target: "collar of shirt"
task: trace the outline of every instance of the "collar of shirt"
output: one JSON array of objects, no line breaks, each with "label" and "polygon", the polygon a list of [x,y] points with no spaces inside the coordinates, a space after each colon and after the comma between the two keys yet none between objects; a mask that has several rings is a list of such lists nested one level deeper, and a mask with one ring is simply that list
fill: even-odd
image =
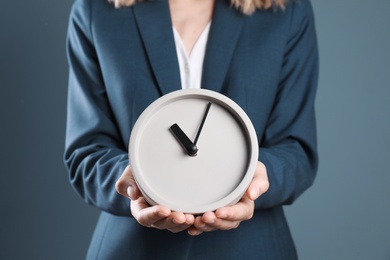
[{"label": "collar of shirt", "polygon": [[201,84],[203,63],[204,59],[209,32],[211,22],[209,22],[200,36],[197,40],[189,56],[180,36],[176,29],[173,27],[174,38],[176,47],[180,72],[181,82],[182,89],[193,88],[201,88]]}]

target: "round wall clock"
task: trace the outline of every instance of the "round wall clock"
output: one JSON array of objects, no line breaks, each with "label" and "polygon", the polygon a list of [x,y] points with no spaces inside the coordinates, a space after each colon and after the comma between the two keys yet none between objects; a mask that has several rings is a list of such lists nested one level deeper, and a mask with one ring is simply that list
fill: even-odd
[{"label": "round wall clock", "polygon": [[253,177],[258,158],[258,143],[254,128],[248,116],[235,102],[223,95],[213,91],[202,89],[188,89],[172,92],[158,99],[145,109],[135,124],[131,134],[129,146],[129,156],[134,178],[147,202],[152,205],[164,205],[175,211],[197,214],[215,210],[221,207],[237,203],[245,192]]}]

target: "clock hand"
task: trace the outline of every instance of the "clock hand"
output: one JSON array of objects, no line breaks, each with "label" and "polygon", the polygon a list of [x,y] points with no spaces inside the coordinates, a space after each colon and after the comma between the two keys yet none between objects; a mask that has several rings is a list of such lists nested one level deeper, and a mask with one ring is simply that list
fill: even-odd
[{"label": "clock hand", "polygon": [[194,141],[194,145],[196,145],[198,140],[204,124],[209,111],[212,103],[210,101],[207,105],[205,113],[203,117],[199,128],[196,136]]},{"label": "clock hand", "polygon": [[192,143],[192,142],[182,130],[175,122],[170,128],[170,129],[179,142],[190,156],[196,156],[198,151],[198,149],[194,143]]}]

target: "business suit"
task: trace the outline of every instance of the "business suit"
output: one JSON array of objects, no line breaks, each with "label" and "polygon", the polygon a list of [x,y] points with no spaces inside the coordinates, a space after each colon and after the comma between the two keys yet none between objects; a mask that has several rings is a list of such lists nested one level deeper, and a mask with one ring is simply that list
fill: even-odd
[{"label": "business suit", "polygon": [[86,202],[102,210],[88,253],[88,259],[125,259],[131,257],[135,259],[152,259],[159,257],[178,259],[253,259],[296,259],[295,249],[281,205],[291,203],[313,183],[317,167],[316,136],[314,108],[318,69],[317,47],[312,10],[309,0],[291,1],[284,11],[259,11],[250,16],[242,15],[223,0],[216,1],[203,68],[202,87],[220,92],[236,101],[247,113],[255,127],[260,147],[259,160],[266,165],[270,186],[269,191],[256,200],[254,217],[234,230],[209,232],[193,238],[184,232],[175,234],[165,231],[142,227],[130,215],[128,200],[115,192],[115,183],[129,163],[127,151],[130,132],[137,118],[148,105],[162,95],[181,88],[179,71],[167,1],[152,1],[140,3],[131,8],[115,9],[104,0],[76,0],[72,10],[69,26],[67,48],[70,68],[65,160],[73,187]]}]

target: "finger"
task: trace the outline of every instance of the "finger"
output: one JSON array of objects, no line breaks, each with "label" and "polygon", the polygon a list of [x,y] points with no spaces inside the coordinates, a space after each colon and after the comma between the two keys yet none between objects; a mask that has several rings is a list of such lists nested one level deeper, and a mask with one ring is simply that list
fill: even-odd
[{"label": "finger", "polygon": [[214,212],[205,212],[201,217],[201,221],[206,224],[213,224],[216,220],[217,218]]},{"label": "finger", "polygon": [[183,225],[183,224],[186,225],[186,219],[185,215],[181,212],[172,212],[169,216],[165,218],[155,222],[152,226],[157,228],[160,229],[173,229],[176,227]]},{"label": "finger", "polygon": [[197,236],[201,234],[202,233],[204,232],[198,229],[194,226],[193,225],[191,226],[187,229],[187,233],[192,236]]},{"label": "finger", "polygon": [[154,223],[152,226],[153,227],[160,229],[166,229],[174,233],[177,233],[185,230],[192,226],[194,222],[194,216],[190,214],[186,214],[179,212],[172,212],[171,215],[164,219],[162,219]]},{"label": "finger", "polygon": [[254,201],[246,197],[243,197],[238,203],[232,206],[228,207],[224,207],[216,210],[215,215],[217,219],[221,219],[231,221],[242,221],[251,219],[253,217],[254,209]]},{"label": "finger", "polygon": [[125,169],[121,176],[116,183],[115,187],[118,193],[133,200],[135,200],[139,198],[141,194],[135,181],[132,172],[130,165],[128,165]]},{"label": "finger", "polygon": [[190,220],[185,216],[185,220],[184,223],[173,226],[167,229],[170,231],[174,233],[182,232],[182,231],[186,230],[193,225],[194,218],[192,215],[192,221]]},{"label": "finger", "polygon": [[180,232],[194,224],[194,221],[195,217],[191,214],[186,214],[179,212],[172,212],[170,216],[163,220],[159,221],[159,223],[155,223],[154,225],[158,225],[173,232]]},{"label": "finger", "polygon": [[183,224],[177,226],[169,229],[171,232],[175,233],[183,231],[187,229],[193,225],[195,217],[191,214],[184,214],[184,216],[185,220]]},{"label": "finger", "polygon": [[208,232],[216,230],[229,230],[237,228],[240,224],[242,222],[238,221],[231,221],[219,219],[214,223],[210,225],[208,224],[206,224],[205,228],[201,229],[203,230],[201,231]]},{"label": "finger", "polygon": [[198,231],[203,232],[207,232],[212,231],[217,229],[218,228],[214,226],[217,220],[217,219],[214,213],[212,212],[207,212],[202,215],[203,216],[198,216],[195,218],[194,225],[193,225]]},{"label": "finger", "polygon": [[199,230],[203,232],[203,231],[206,227],[206,223],[204,222],[202,218],[204,217],[202,216],[197,216],[194,221],[194,225],[193,225],[195,229]]},{"label": "finger", "polygon": [[136,220],[142,225],[148,227],[152,226],[154,223],[169,216],[172,212],[166,207],[159,205],[154,206],[150,207],[143,197],[140,197],[139,199],[131,201],[131,212]]},{"label": "finger", "polygon": [[180,225],[167,229],[171,232],[174,233],[178,233],[188,229],[188,228],[192,226],[193,225],[183,224],[181,225]]},{"label": "finger", "polygon": [[255,200],[261,195],[267,191],[269,187],[269,183],[266,168],[264,164],[260,162],[258,162],[256,166],[255,173],[253,178],[246,192],[246,196],[252,200]]},{"label": "finger", "polygon": [[237,228],[241,222],[252,218],[254,210],[254,201],[244,196],[238,203],[232,206],[217,209],[215,213],[213,212],[207,212],[202,215],[197,217],[194,222],[194,227],[189,230],[190,234],[196,235],[200,232],[207,232],[219,229],[220,230],[227,230]]},{"label": "finger", "polygon": [[195,219],[194,228],[197,230],[191,230],[191,232],[195,235],[202,232],[208,232],[216,230],[228,230],[233,229],[238,227],[240,223],[240,221],[233,221],[215,218],[209,223],[207,223],[202,221],[203,217],[201,218]]}]

